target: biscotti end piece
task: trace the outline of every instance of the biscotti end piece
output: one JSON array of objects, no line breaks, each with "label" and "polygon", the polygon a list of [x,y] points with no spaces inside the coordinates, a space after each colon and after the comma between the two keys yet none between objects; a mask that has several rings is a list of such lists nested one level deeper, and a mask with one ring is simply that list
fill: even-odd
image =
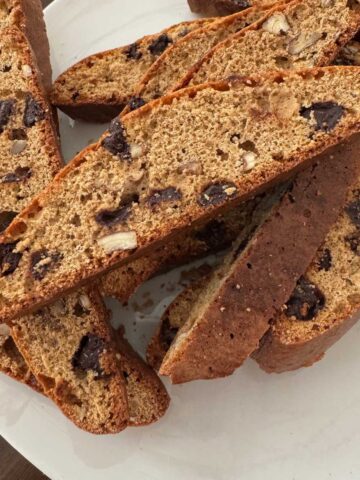
[{"label": "biscotti end piece", "polygon": [[82,290],[35,313],[31,317],[23,317],[17,320],[12,329],[12,335],[21,353],[30,366],[35,377],[47,396],[53,400],[65,414],[80,428],[95,434],[116,433],[128,426],[129,416],[125,381],[117,360],[117,351],[112,341],[112,333],[107,323],[108,313],[98,292],[93,289]]},{"label": "biscotti end piece", "polygon": [[184,78],[179,87],[200,84],[206,81],[217,81],[235,74],[240,75],[251,75],[268,71],[298,69],[328,65],[336,56],[340,48],[346,44],[358,31],[360,24],[360,5],[356,2],[349,2],[345,0],[338,0],[334,2],[325,2],[321,0],[296,0],[287,4],[277,5],[265,15],[263,19],[223,41],[206,54],[202,59]]},{"label": "biscotti end piece", "polygon": [[141,426],[148,425],[157,421],[166,413],[170,402],[170,398],[163,384],[157,375],[132,348],[124,337],[122,328],[115,333],[118,350],[117,357],[120,363],[125,379],[129,406],[129,426]]},{"label": "biscotti end piece", "polygon": [[[350,329],[359,318],[360,298],[360,173],[358,170],[356,183],[347,196],[346,206],[318,252],[316,257],[304,276],[300,280],[281,312],[274,318],[270,329],[261,342],[259,350],[252,355],[265,371],[279,373],[311,365],[323,357],[324,353]],[[354,144],[355,152],[359,157],[360,139]]]},{"label": "biscotti end piece", "polygon": [[[96,144],[87,148],[65,167],[45,191],[37,197],[7,229],[0,244],[1,257],[1,317],[7,321],[16,316],[49,302],[85,281],[116,266],[125,264],[164,242],[172,235],[188,229],[190,225],[214,217],[227,206],[236,205],[308,164],[315,154],[338,142],[360,128],[360,82],[359,69],[355,67],[329,67],[298,72],[270,74],[259,78],[240,78],[212,85],[206,85],[176,93],[152,103],[112,124],[110,131]],[[196,158],[196,172],[185,176],[182,169]]]},{"label": "biscotti end piece", "polygon": [[141,105],[141,100],[135,96],[136,87],[147,70],[165,50],[192,31],[211,23],[211,19],[200,19],[190,22],[184,22],[173,26],[155,35],[146,36],[130,45],[98,53],[87,57],[71,67],[58,77],[54,84],[52,91],[52,103],[72,118],[101,123],[111,121],[129,103],[137,107]]},{"label": "biscotti end piece", "polygon": [[18,381],[27,385],[36,391],[42,392],[42,390],[16,346],[12,337],[11,336],[11,329],[5,324],[0,324],[0,370],[1,372]]},{"label": "biscotti end piece", "polygon": [[269,328],[269,322],[288,299],[299,277],[304,274],[308,265],[334,222],[345,200],[347,190],[359,168],[358,139],[334,148],[322,156],[315,167],[298,175],[292,187],[286,194],[279,205],[258,228],[254,235],[245,245],[241,245],[240,253],[232,251],[234,258],[227,271],[215,272],[196,302],[191,306],[191,311],[170,348],[160,369],[160,373],[169,376],[175,384],[198,379],[215,378],[231,374],[258,346],[261,339]]}]

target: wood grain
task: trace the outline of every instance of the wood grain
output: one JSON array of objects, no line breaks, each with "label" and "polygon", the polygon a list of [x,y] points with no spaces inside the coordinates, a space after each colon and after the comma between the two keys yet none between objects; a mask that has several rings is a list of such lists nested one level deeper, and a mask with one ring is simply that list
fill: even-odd
[{"label": "wood grain", "polygon": [[[50,480],[34,467],[1,437],[0,438],[0,480]],[[42,0],[43,6],[44,8],[53,0]]]}]

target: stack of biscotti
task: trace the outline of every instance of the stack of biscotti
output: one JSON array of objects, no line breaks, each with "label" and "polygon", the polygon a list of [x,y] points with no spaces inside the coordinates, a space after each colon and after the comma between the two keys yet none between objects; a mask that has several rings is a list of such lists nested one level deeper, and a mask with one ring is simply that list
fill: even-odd
[{"label": "stack of biscotti", "polygon": [[[52,102],[70,116],[74,118],[81,118],[88,121],[111,120],[108,111],[113,114],[112,105],[116,104],[117,114],[127,105],[125,113],[140,107],[148,100],[147,95],[142,95],[142,85],[149,83],[148,89],[152,87],[151,98],[155,98],[163,94],[179,82],[191,67],[212,47],[232,34],[260,19],[268,8],[274,4],[273,0],[269,0],[257,7],[251,8],[238,14],[219,19],[196,21],[187,24],[185,35],[177,35],[176,39],[171,32],[183,31],[183,24],[177,25],[162,33],[156,38],[156,42],[165,35],[171,40],[162,43],[163,49],[155,56],[148,52],[155,37],[146,37],[134,43],[131,48],[137,52],[137,58],[129,60],[128,56],[129,46],[103,52],[84,59],[65,71],[55,82],[52,95]],[[109,73],[109,64],[113,65]],[[138,75],[133,74],[139,70]],[[131,67],[131,62],[136,64]]]},{"label": "stack of biscotti", "polygon": [[[244,238],[240,236],[223,265],[198,283],[185,290],[168,309],[148,350],[148,360],[165,375],[169,375],[175,384],[198,379],[215,378],[231,374],[254,352],[278,310],[286,303],[299,278],[305,273],[306,267],[312,260],[321,242],[335,222],[349,189],[353,192],[353,183],[360,170],[360,136],[357,135],[347,142],[330,150],[318,159],[319,163],[316,167],[299,175],[279,204],[264,220],[254,217],[255,231]],[[321,301],[317,291],[310,286],[302,304],[297,297],[292,303],[295,309],[289,308],[289,312],[303,312],[306,317],[312,307],[314,314],[323,307],[314,302]],[[305,305],[310,298],[313,302],[306,312]],[[260,204],[261,212],[263,216],[263,208]],[[333,197],[335,189],[337,197]]]},{"label": "stack of biscotti", "polygon": [[[14,322],[11,329],[1,323],[0,358],[0,369],[11,376],[47,394],[76,425],[94,433],[114,433],[129,425],[140,425],[153,422],[165,413],[169,400],[166,392],[154,372],[141,362],[135,353],[121,340],[116,347],[108,321],[108,315],[100,296],[94,288],[76,293],[43,310],[35,312],[31,317],[23,317]],[[15,12],[10,1],[1,19],[1,32],[0,75],[1,79],[0,110],[0,142],[2,157],[0,193],[2,199],[1,226],[2,232],[24,205],[49,182],[61,165],[56,134],[37,62],[41,51],[35,55],[21,30],[26,31],[16,19],[27,19],[25,10]],[[48,56],[42,59],[42,64],[49,63]],[[36,274],[42,275],[41,268]],[[38,2],[40,13],[42,5]],[[43,267],[46,272],[46,261]]]},{"label": "stack of biscotti", "polygon": [[[181,77],[206,51],[221,40],[256,20],[264,14],[265,10],[261,8],[251,8],[245,12],[205,25],[190,34],[166,50],[149,70],[145,76],[149,79],[150,97],[152,89],[161,84],[160,92],[165,91]],[[106,52],[97,56],[92,57],[90,75],[86,71],[86,59],[80,62],[63,74],[54,85],[53,99],[59,106],[66,99],[66,104],[75,110],[83,103],[92,103],[91,95],[97,98],[96,103],[97,111],[102,111],[103,106],[112,101],[112,92],[102,90],[102,75],[97,75],[94,89],[94,71],[101,72],[101,62],[108,63],[113,52]],[[144,281],[160,268],[164,267],[172,258],[179,259],[179,250],[183,250],[185,254],[206,252],[198,241],[189,238],[184,242],[183,238],[176,244],[166,244],[166,252],[162,249],[154,254],[133,263],[130,267],[121,269],[104,277],[103,286],[104,293],[118,298],[122,301],[126,301],[131,293]],[[356,60],[357,44],[353,42],[346,46],[342,52],[347,64]],[[80,103],[71,99],[74,86],[83,90]],[[113,81],[118,80],[118,87],[126,80],[118,69],[117,79],[113,77]],[[334,12],[327,10],[330,19]],[[261,6],[265,9],[265,1]],[[326,43],[321,47],[326,49]],[[81,83],[78,77],[81,73]],[[302,22],[298,22],[298,29]],[[151,88],[151,81],[155,82]],[[94,119],[90,116],[88,120]],[[144,102],[140,101],[139,106]]]},{"label": "stack of biscotti", "polygon": [[[154,102],[123,118],[122,122],[115,120],[110,129],[99,141],[82,152],[60,172],[46,190],[33,200],[5,231],[1,244],[1,317],[11,325],[12,319],[51,301],[111,268],[125,264],[168,240],[174,234],[218,213],[227,205],[235,205],[308,165],[316,154],[348,137],[359,129],[360,112],[359,107],[360,83],[359,70],[354,67],[330,67],[287,73],[275,73],[253,78],[243,77],[226,82],[196,87],[176,93]],[[178,169],[194,158],[198,167],[195,173],[183,176]]]}]

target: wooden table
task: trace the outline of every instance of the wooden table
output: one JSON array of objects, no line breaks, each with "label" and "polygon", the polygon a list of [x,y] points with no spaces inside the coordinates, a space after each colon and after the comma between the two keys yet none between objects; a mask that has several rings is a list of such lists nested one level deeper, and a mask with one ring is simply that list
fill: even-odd
[{"label": "wooden table", "polygon": [[[47,480],[47,477],[40,472],[34,467],[23,457],[6,442],[0,436],[0,480]],[[47,6],[53,0],[42,0],[43,6]]]}]

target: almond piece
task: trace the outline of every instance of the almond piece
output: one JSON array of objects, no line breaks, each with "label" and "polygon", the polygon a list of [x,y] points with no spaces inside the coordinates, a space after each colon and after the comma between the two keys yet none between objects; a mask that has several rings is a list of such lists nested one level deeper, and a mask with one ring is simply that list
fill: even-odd
[{"label": "almond piece", "polygon": [[98,244],[104,249],[106,253],[112,253],[116,251],[122,251],[135,249],[137,246],[137,237],[136,232],[132,231],[126,232],[119,232],[112,234],[103,237],[98,240]]},{"label": "almond piece", "polygon": [[288,50],[291,55],[297,55],[306,49],[313,45],[322,38],[322,34],[318,32],[311,32],[309,33],[301,33],[289,43]]},{"label": "almond piece", "polygon": [[0,326],[0,336],[5,337],[7,337],[11,335],[11,331],[9,326],[7,324],[1,323]]},{"label": "almond piece", "polygon": [[287,33],[290,29],[290,27],[288,23],[285,15],[281,13],[276,13],[270,17],[263,23],[262,28],[266,31],[270,33],[272,33],[276,35],[279,35],[283,33]]},{"label": "almond piece", "polygon": [[87,294],[82,294],[79,299],[79,301],[82,306],[85,310],[90,310],[91,308],[91,302]]},{"label": "almond piece", "polygon": [[244,154],[243,159],[243,163],[244,171],[246,172],[250,172],[256,165],[256,154],[252,152],[248,152]]},{"label": "almond piece", "polygon": [[14,140],[11,146],[11,154],[16,155],[17,155],[23,152],[27,146],[27,141],[25,140]]}]

